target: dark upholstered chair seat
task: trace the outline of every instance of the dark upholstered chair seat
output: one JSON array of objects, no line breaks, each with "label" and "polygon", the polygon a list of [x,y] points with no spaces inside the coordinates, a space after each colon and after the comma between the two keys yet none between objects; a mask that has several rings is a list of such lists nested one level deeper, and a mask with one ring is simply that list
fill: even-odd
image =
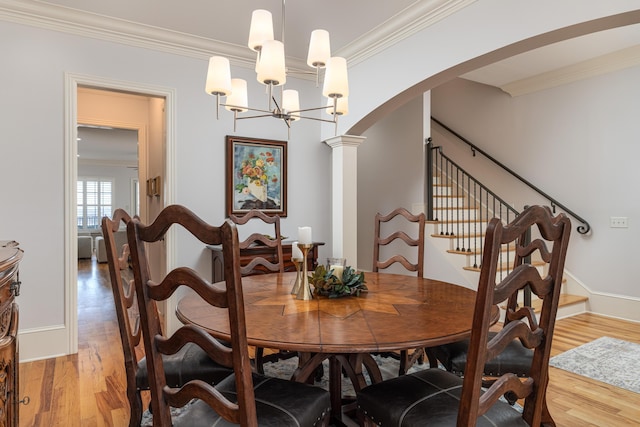
[{"label": "dark upholstered chair seat", "polygon": [[[329,394],[324,390],[318,387],[286,380],[267,377],[253,373],[253,379],[258,425],[266,427],[296,426],[309,427],[320,425],[325,416],[330,411],[330,403]],[[175,427],[186,426],[190,427],[235,426],[216,414],[210,406],[201,401],[196,401],[172,422]],[[214,387],[231,401],[237,402],[235,382],[235,377],[233,374]]]},{"label": "dark upholstered chair seat", "polygon": [[[400,376],[365,388],[357,394],[357,403],[360,410],[375,423],[382,426],[403,427],[415,426],[420,427],[426,426],[433,427],[451,427],[456,425],[457,416],[462,388],[462,379],[452,373],[439,369],[432,368],[412,374]],[[484,415],[478,418],[477,427],[527,426],[520,413],[509,404],[499,401]]]},{"label": "dark upholstered chair seat", "polygon": [[[493,359],[485,363],[484,374],[490,377],[498,377],[506,373],[514,373],[522,377],[529,376],[533,354],[533,350],[523,346],[519,340],[514,340],[507,345],[503,352]],[[459,341],[429,349],[435,357],[440,361],[447,370],[461,376],[464,375],[465,366],[467,361],[467,356],[469,345],[469,339]],[[495,336],[498,332],[489,332],[489,340]]]},{"label": "dark upholstered chair seat", "polygon": [[[163,355],[163,363],[167,382],[170,387],[178,387],[193,379],[199,379],[212,384],[218,383],[233,373],[233,369],[225,367],[215,362],[199,347],[192,343],[188,343],[179,351],[175,354],[171,355]],[[147,390],[149,387],[146,358],[142,358],[138,363],[138,369],[136,372],[136,380],[137,386],[141,389]]]}]

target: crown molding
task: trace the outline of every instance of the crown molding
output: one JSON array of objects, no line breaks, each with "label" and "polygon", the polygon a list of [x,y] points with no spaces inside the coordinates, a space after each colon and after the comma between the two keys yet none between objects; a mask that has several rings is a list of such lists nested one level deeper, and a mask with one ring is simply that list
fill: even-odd
[{"label": "crown molding", "polygon": [[559,86],[573,82],[617,71],[623,69],[635,66],[640,65],[640,45],[638,45],[575,64],[509,83],[499,88],[513,97],[528,94],[534,92]]},{"label": "crown molding", "polygon": [[97,14],[90,13],[74,9],[31,1],[0,0],[0,20],[6,21],[108,41],[170,53],[200,59],[206,59],[215,54],[223,55],[229,58],[234,64],[249,67],[254,67],[255,57],[247,52],[245,47],[201,37]]},{"label": "crown molding", "polygon": [[337,52],[337,55],[345,57],[350,65],[357,64],[412,35],[442,20],[478,0],[424,0],[417,2],[406,8],[382,24],[372,29]]},{"label": "crown molding", "polygon": [[[233,65],[253,69],[255,64],[255,55],[246,47],[124,20],[29,0],[0,0],[0,20],[8,21],[71,34],[200,59],[207,59],[213,55],[222,55],[228,58]],[[347,58],[348,63],[353,64],[360,62],[439,20],[478,0],[423,0],[417,2],[340,50],[338,54]],[[311,80],[316,77],[313,73],[309,74],[305,59],[287,57],[288,70],[298,77]]]}]

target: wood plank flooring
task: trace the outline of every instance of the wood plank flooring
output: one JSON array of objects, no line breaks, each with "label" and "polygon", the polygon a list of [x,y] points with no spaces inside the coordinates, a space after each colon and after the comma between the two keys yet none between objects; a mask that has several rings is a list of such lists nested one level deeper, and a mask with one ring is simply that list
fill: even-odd
[{"label": "wood plank flooring", "polygon": [[[20,396],[30,396],[31,404],[20,407],[20,426],[51,426],[80,427],[127,426],[129,413],[125,390],[125,376],[118,330],[106,264],[98,264],[89,260],[80,260],[78,277],[78,332],[79,354],[20,364]],[[549,408],[559,426],[600,427],[640,426],[640,394],[630,392],[551,367],[548,394]],[[583,314],[571,318],[558,320],[551,355],[557,354],[603,336],[608,336],[640,343],[640,324],[589,314]]]}]

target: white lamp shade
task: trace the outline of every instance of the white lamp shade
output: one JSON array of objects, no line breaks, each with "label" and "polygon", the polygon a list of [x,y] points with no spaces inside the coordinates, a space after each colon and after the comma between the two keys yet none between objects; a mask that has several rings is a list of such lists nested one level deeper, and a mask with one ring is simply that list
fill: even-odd
[{"label": "white lamp shade", "polygon": [[225,108],[230,111],[239,112],[244,112],[248,110],[247,84],[246,80],[237,78],[231,79],[232,91],[227,97]]},{"label": "white lamp shade", "polygon": [[336,97],[345,97],[349,95],[346,58],[341,57],[331,57],[327,63],[323,88],[323,95],[331,98]]},{"label": "white lamp shade", "polygon": [[336,102],[335,109],[335,113],[338,115],[348,115],[348,97],[341,97],[339,98],[328,98],[327,106],[326,111],[328,114],[333,115],[334,113],[334,101]]},{"label": "white lamp shade", "polygon": [[229,94],[232,91],[230,75],[230,64],[228,59],[220,56],[214,56],[210,58],[209,63],[205,89],[208,94],[215,95],[220,95],[224,96]]},{"label": "white lamp shade", "polygon": [[[282,96],[282,109],[287,112],[296,112],[300,110],[299,103],[299,95],[297,90],[288,89],[283,91]],[[290,117],[292,121],[300,119],[300,115],[291,115]]]},{"label": "white lamp shade", "polygon": [[286,81],[286,74],[284,50],[284,45],[282,42],[275,40],[269,40],[264,42],[262,48],[258,65],[257,78],[260,83],[267,84],[271,84],[277,86],[284,84]]},{"label": "white lamp shade", "polygon": [[255,51],[259,51],[265,41],[274,39],[273,31],[272,14],[266,10],[259,9],[252,12],[252,16],[248,44],[249,48]]},{"label": "white lamp shade", "polygon": [[321,68],[325,67],[331,55],[330,50],[330,39],[328,31],[320,29],[312,31],[311,35],[308,54],[307,63],[310,67],[317,67]]}]

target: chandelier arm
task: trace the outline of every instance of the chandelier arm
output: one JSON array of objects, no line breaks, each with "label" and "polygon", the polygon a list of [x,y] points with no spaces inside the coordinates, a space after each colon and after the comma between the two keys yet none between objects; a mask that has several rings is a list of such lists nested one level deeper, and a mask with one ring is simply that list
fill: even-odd
[{"label": "chandelier arm", "polygon": [[[262,115],[246,116],[240,117],[239,115],[236,120],[241,120],[259,118],[269,117],[273,117],[275,116],[271,113],[270,113]],[[318,118],[311,117],[299,116],[300,119],[303,119],[319,121],[329,123],[337,123],[337,120],[322,119]],[[284,121],[287,122],[286,118],[275,117],[279,118]]]},{"label": "chandelier arm", "polygon": [[241,106],[230,104],[226,104],[222,103],[219,105],[226,107],[234,108],[251,111],[262,112],[270,114],[272,114],[272,111],[268,110],[254,108],[246,106]]},{"label": "chandelier arm", "polygon": [[303,109],[292,111],[289,112],[289,114],[295,114],[301,112],[314,111],[326,109],[332,107],[323,106],[322,107],[318,107]]},{"label": "chandelier arm", "polygon": [[279,112],[282,111],[277,101],[274,96],[271,96],[271,98],[275,106],[275,110]]},{"label": "chandelier arm", "polygon": [[295,70],[291,70],[287,68],[286,72],[288,76],[289,75],[316,75],[316,71]]},{"label": "chandelier arm", "polygon": [[300,119],[305,119],[319,121],[329,123],[337,123],[337,120],[333,120],[310,117],[300,116],[299,115]]},{"label": "chandelier arm", "polygon": [[255,118],[272,117],[273,117],[273,114],[271,113],[267,113],[269,114],[259,115],[249,116],[237,117],[237,120],[251,119]]}]

